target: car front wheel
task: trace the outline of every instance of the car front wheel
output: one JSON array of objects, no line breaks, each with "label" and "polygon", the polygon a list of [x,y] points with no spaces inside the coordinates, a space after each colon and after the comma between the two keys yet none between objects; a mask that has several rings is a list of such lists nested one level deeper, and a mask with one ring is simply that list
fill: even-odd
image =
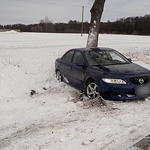
[{"label": "car front wheel", "polygon": [[97,85],[94,81],[91,81],[87,83],[85,90],[86,95],[90,98],[93,99],[99,96],[99,89]]}]

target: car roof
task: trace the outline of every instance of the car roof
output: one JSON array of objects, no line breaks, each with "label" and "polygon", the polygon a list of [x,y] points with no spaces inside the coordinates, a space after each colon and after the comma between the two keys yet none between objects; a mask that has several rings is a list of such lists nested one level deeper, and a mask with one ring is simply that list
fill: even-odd
[{"label": "car roof", "polygon": [[75,48],[70,50],[74,50],[85,51],[94,51],[103,50],[101,51],[106,50],[115,50],[110,48],[104,47],[97,47],[95,48]]}]

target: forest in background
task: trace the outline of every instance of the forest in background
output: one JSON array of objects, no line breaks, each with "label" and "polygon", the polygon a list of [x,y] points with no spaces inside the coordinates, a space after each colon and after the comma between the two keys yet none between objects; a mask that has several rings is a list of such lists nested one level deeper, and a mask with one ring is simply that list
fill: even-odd
[{"label": "forest in background", "polygon": [[[150,14],[142,17],[132,17],[117,19],[116,21],[112,22],[111,21],[105,22],[101,22],[100,25],[100,33],[111,34],[120,34],[139,35],[150,35]],[[46,18],[42,20],[37,24],[33,24],[27,25],[22,24],[4,25],[0,25],[0,29],[18,29],[22,32],[32,32],[59,33],[81,33],[82,24],[82,22],[80,22],[75,20],[71,20],[67,23],[54,23],[50,21],[48,17],[44,17]],[[83,22],[83,30],[82,32],[84,33],[88,33],[89,31],[90,23],[86,22]]]}]

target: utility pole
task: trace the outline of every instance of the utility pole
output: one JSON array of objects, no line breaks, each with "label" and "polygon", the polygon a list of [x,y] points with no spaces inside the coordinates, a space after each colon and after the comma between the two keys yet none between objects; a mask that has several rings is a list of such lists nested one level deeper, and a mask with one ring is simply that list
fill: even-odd
[{"label": "utility pole", "polygon": [[83,34],[83,26],[84,14],[84,6],[82,6],[82,22],[81,33],[81,37]]}]

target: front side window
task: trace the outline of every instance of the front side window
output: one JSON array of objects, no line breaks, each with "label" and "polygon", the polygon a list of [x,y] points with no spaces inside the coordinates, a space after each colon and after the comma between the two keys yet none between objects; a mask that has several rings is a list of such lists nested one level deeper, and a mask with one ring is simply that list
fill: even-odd
[{"label": "front side window", "polygon": [[74,55],[73,62],[74,63],[84,63],[84,59],[81,53],[81,52],[76,51]]}]

